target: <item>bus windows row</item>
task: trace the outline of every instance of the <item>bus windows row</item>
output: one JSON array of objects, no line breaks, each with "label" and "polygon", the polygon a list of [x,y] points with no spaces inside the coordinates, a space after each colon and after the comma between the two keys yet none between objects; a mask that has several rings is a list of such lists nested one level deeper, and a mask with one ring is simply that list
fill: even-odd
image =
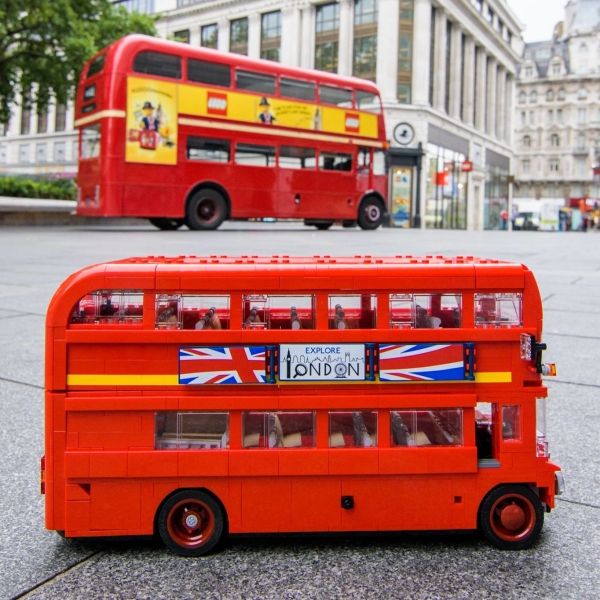
[{"label": "bus windows row", "polygon": [[[316,411],[247,411],[242,413],[242,449],[316,448]],[[155,416],[155,449],[220,449],[229,448],[229,414],[225,412],[157,412]],[[463,409],[420,409],[390,411],[390,447],[463,446]],[[328,411],[328,448],[378,448],[378,412],[371,410],[359,411]]]},{"label": "bus windows row", "polygon": [[188,160],[221,163],[229,163],[233,160],[234,164],[247,166],[266,167],[273,167],[278,166],[283,169],[298,170],[314,170],[351,172],[355,170],[360,173],[369,172],[372,165],[375,175],[385,175],[385,156],[383,151],[375,150],[373,160],[371,162],[371,148],[360,147],[355,162],[352,153],[325,151],[317,151],[316,149],[302,146],[237,143],[233,144],[231,140],[219,138],[210,138],[194,136],[186,136],[186,156]]},{"label": "bus windows row", "polygon": [[[157,294],[155,308],[155,328],[160,329],[209,330],[227,330],[232,328],[229,295],[174,294]],[[316,295],[245,294],[241,296],[242,308],[241,328],[249,330],[285,330],[316,329]],[[464,327],[462,294],[389,294],[389,329],[450,329]],[[71,324],[98,324],[143,325],[143,292],[99,290],[83,297],[73,309]],[[328,294],[328,329],[377,329],[378,294]],[[486,293],[474,295],[475,328],[522,327],[522,293]]]},{"label": "bus windows row", "polygon": [[[382,111],[379,97],[371,91],[350,89],[329,84],[318,84],[312,81],[301,80],[287,76],[279,76],[236,68],[232,78],[232,69],[230,65],[209,61],[188,58],[185,60],[187,81],[212,86],[241,90],[261,94],[314,103],[318,102],[343,108],[362,110],[378,114]],[[152,51],[142,51],[134,57],[133,72],[181,80],[183,75],[183,59],[178,56]],[[231,86],[234,79],[236,86]]]}]

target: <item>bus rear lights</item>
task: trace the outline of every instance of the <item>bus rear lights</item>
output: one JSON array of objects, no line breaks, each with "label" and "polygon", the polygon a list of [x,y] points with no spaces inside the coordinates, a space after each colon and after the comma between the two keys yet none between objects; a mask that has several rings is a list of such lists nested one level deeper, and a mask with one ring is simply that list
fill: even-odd
[{"label": "bus rear lights", "polygon": [[94,202],[96,206],[99,206],[100,204],[100,187],[99,185],[95,185],[94,190]]},{"label": "bus rear lights", "polygon": [[536,441],[536,457],[549,458],[550,454],[549,453],[549,445],[545,435],[539,435],[539,431],[538,433]]},{"label": "bus rear lights", "polygon": [[528,334],[520,334],[520,349],[521,359],[526,360],[532,360],[532,336]]},{"label": "bus rear lights", "polygon": [[557,376],[556,365],[552,363],[545,363],[543,364],[542,365],[542,375],[549,376]]}]

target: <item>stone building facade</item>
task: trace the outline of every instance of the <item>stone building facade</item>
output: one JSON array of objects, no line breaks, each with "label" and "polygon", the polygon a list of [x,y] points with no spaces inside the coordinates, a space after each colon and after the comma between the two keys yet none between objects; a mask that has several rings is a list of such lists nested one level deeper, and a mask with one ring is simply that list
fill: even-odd
[{"label": "stone building facade", "polygon": [[[392,225],[467,229],[500,228],[500,212],[507,207],[513,151],[513,122],[516,74],[523,48],[522,26],[503,0],[227,0],[126,0],[123,5],[145,12],[160,14],[156,29],[161,37],[282,62],[294,66],[318,69],[375,80],[381,92],[388,136],[390,140],[390,210]],[[55,107],[50,109],[45,126],[34,110],[27,114],[17,106],[8,131],[0,143],[0,171],[38,172],[52,170],[76,171],[76,146],[71,107],[67,107],[66,148],[63,162],[55,144],[63,142],[63,132],[56,127]]]},{"label": "stone building facade", "polygon": [[517,204],[519,198],[564,198],[567,206],[577,206],[582,198],[599,200],[600,188],[593,176],[593,167],[600,162],[600,0],[571,0],[565,7],[565,20],[556,26],[551,40],[526,45],[517,83],[517,99],[515,107],[515,138],[516,176],[515,195]]}]

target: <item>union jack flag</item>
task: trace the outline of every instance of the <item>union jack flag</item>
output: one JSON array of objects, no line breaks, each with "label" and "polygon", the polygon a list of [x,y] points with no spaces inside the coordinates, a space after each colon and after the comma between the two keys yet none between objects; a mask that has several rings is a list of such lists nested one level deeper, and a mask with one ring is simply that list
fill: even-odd
[{"label": "union jack flag", "polygon": [[380,381],[384,382],[395,381],[448,381],[465,380],[465,368],[462,344],[381,344],[379,348],[379,365]]},{"label": "union jack flag", "polygon": [[225,384],[266,383],[265,361],[266,351],[265,347],[247,346],[238,346],[236,347],[187,347],[179,349],[179,383],[184,385],[191,384]]}]

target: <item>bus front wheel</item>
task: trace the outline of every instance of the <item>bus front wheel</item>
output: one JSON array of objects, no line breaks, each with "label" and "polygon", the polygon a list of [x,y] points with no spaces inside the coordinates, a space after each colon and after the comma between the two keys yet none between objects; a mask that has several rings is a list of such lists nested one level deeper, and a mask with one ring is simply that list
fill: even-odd
[{"label": "bus front wheel", "polygon": [[158,517],[158,532],[165,545],[172,551],[181,556],[195,557],[207,554],[217,546],[224,532],[225,521],[223,511],[218,503],[212,496],[205,492],[197,490],[186,490],[175,493],[163,504]]},{"label": "bus front wheel", "polygon": [[358,213],[358,224],[362,230],[373,230],[378,228],[382,224],[384,216],[384,210],[381,201],[375,197],[371,196],[363,199],[360,205]]},{"label": "bus front wheel", "polygon": [[207,188],[198,190],[191,198],[188,203],[186,214],[188,228],[195,230],[212,230],[217,229],[226,218],[227,214],[227,205],[222,195],[215,190]]},{"label": "bus front wheel", "polygon": [[163,218],[150,218],[149,220],[152,225],[161,230],[167,231],[176,230],[180,228],[185,222],[185,219]]},{"label": "bus front wheel", "polygon": [[539,536],[543,525],[544,517],[544,511],[543,506],[537,495],[528,488],[520,485],[505,485],[492,490],[481,504],[479,517],[481,530],[486,538],[495,546],[504,550],[519,550],[527,548],[535,542]]}]

